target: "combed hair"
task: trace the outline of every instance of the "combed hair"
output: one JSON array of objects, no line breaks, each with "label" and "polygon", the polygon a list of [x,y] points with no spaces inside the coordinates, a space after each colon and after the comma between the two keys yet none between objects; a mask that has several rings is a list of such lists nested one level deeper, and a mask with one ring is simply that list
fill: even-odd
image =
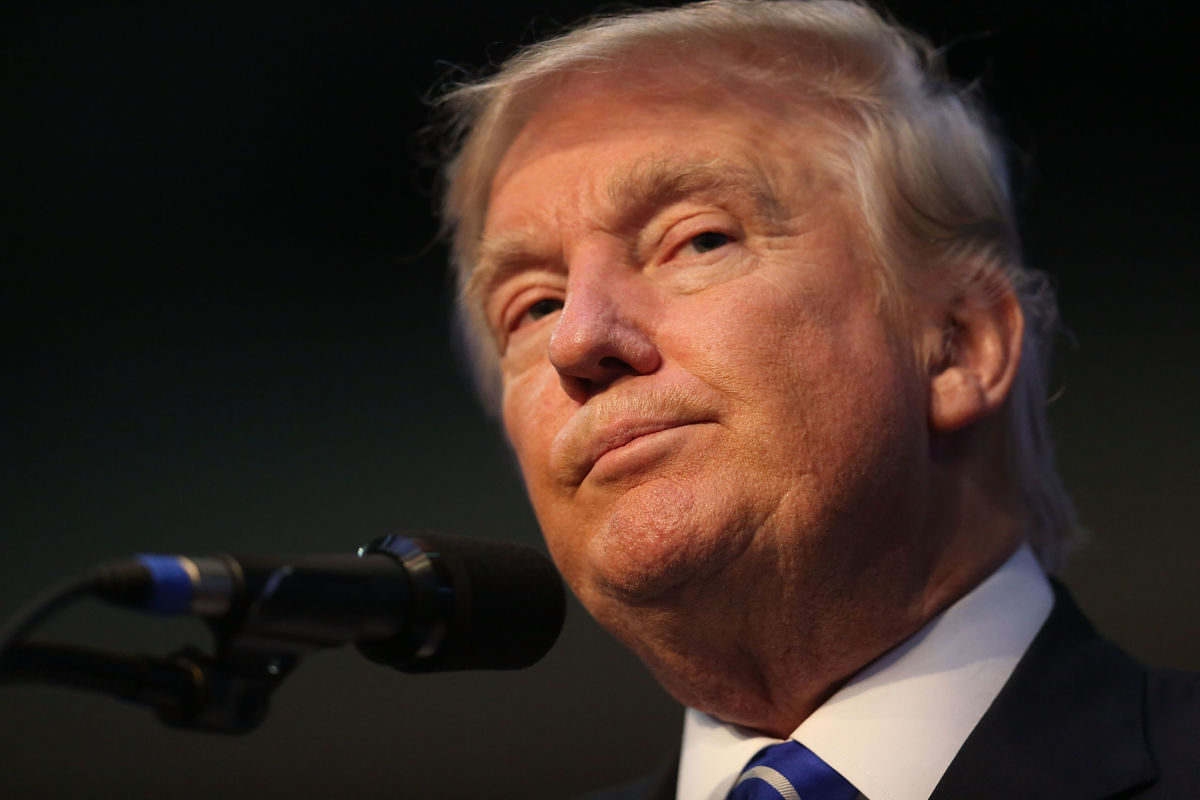
[{"label": "combed hair", "polygon": [[441,99],[450,121],[451,157],[445,174],[444,217],[460,289],[460,325],[484,400],[495,408],[499,397],[498,355],[477,300],[467,291],[486,214],[492,180],[503,156],[543,99],[575,74],[612,75],[624,85],[641,80],[652,85],[655,71],[682,66],[697,87],[716,84],[737,92],[764,87],[815,117],[834,145],[815,155],[844,188],[857,217],[865,256],[876,268],[881,308],[902,320],[913,299],[934,291],[944,300],[970,298],[985,302],[1012,288],[1026,321],[1019,370],[1008,404],[1011,471],[1035,524],[1030,539],[1045,569],[1059,569],[1076,529],[1075,511],[1058,475],[1046,413],[1050,343],[1057,324],[1056,300],[1044,276],[1023,266],[1003,149],[974,98],[948,82],[936,52],[923,39],[887,21],[866,5],[848,0],[710,0],[677,8],[640,11],[598,18],[553,39],[529,47],[512,57],[491,77],[453,89]]}]

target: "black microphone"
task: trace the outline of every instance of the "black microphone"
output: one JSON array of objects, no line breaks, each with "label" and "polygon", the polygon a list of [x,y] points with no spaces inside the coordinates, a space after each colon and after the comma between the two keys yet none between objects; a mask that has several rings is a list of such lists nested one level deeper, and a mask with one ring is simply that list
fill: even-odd
[{"label": "black microphone", "polygon": [[218,634],[228,640],[278,643],[301,650],[354,643],[366,657],[409,673],[473,669],[519,669],[536,663],[556,641],[566,611],[562,583],[550,560],[531,548],[507,542],[476,540],[440,534],[416,534],[380,538],[357,553],[289,558],[216,556],[195,558],[172,555],[142,555],[133,560],[101,565],[98,593],[104,599],[162,614],[190,613],[206,617]]}]

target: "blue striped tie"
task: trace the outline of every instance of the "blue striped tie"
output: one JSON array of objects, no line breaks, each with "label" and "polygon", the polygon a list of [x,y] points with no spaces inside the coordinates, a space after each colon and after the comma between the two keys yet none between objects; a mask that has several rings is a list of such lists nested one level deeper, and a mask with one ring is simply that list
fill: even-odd
[{"label": "blue striped tie", "polygon": [[794,740],[764,748],[748,763],[728,796],[728,800],[841,800],[851,800],[860,796],[856,788],[807,748]]}]

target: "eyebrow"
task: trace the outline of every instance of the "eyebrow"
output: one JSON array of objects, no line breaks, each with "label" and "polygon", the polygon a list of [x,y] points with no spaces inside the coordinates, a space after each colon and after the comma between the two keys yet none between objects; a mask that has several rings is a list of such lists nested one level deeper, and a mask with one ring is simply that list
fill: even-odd
[{"label": "eyebrow", "polygon": [[[634,229],[643,224],[659,210],[689,197],[702,196],[747,200],[758,214],[770,222],[786,218],[785,208],[771,189],[766,174],[719,157],[704,162],[682,161],[666,156],[652,156],[641,160],[628,169],[610,177],[603,188],[614,228],[620,230]],[[511,276],[536,265],[544,265],[560,256],[546,251],[532,232],[517,230],[486,237],[477,244],[473,259],[474,267],[464,287],[464,295],[468,302],[476,304]]]},{"label": "eyebrow", "polygon": [[607,183],[607,199],[617,211],[618,225],[622,227],[639,222],[662,207],[693,196],[703,196],[749,200],[758,214],[772,221],[786,216],[784,207],[772,190],[766,175],[758,170],[718,157],[703,162],[681,161],[667,156],[645,158],[626,171],[612,176]]},{"label": "eyebrow", "polygon": [[474,266],[463,288],[464,300],[473,305],[477,305],[495,288],[512,276],[532,267],[545,264],[556,259],[557,255],[543,251],[533,234],[522,230],[518,230],[488,237],[477,245],[473,259]]}]

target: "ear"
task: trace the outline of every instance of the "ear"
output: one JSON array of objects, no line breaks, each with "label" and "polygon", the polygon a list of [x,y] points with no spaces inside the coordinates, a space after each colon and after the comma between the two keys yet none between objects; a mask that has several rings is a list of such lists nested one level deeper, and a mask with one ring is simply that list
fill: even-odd
[{"label": "ear", "polygon": [[986,288],[975,284],[951,302],[940,307],[940,342],[930,349],[929,406],[929,425],[934,431],[949,432],[963,428],[996,411],[1007,398],[1015,378],[1020,359],[1024,320],[1019,303],[1011,287],[993,285]]}]

